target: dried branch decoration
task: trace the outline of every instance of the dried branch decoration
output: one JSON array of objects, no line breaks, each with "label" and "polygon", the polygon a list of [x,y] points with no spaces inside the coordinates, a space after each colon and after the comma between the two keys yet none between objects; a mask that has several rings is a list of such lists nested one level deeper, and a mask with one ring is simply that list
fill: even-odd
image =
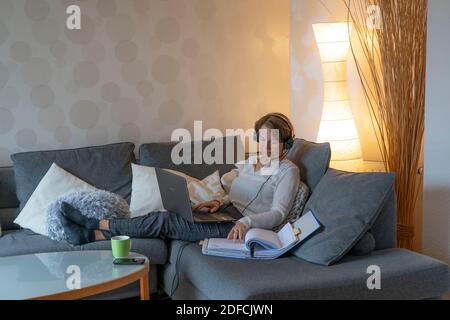
[{"label": "dried branch decoration", "polygon": [[[382,157],[387,171],[395,172],[397,176],[396,189],[398,204],[398,247],[412,249],[414,237],[414,212],[421,185],[421,172],[420,165],[424,133],[427,20],[428,0],[343,0],[348,10],[348,18],[352,23],[356,35],[352,42],[352,51],[363,89],[370,111]],[[368,8],[377,8],[381,15],[380,28],[372,28],[368,23]],[[360,49],[363,54],[356,54],[356,48]]]}]

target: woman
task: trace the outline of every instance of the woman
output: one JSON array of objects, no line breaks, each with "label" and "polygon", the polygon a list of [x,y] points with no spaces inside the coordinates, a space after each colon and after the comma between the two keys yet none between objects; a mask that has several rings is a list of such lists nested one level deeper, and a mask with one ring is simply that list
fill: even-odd
[{"label": "woman", "polygon": [[[198,210],[206,208],[212,213],[216,212],[222,207],[232,204],[239,212],[242,217],[237,222],[217,223],[192,223],[173,213],[161,212],[153,212],[145,216],[131,219],[121,219],[99,220],[87,218],[74,208],[64,202],[61,208],[61,220],[69,242],[75,245],[80,245],[85,243],[108,239],[116,235],[126,235],[136,238],[164,238],[188,241],[198,241],[207,238],[227,238],[231,240],[244,240],[246,232],[251,228],[273,229],[285,222],[292,205],[299,186],[299,168],[285,157],[292,145],[295,137],[293,127],[289,119],[281,113],[271,113],[258,120],[255,124],[256,140],[260,143],[260,153],[268,157],[252,157],[245,162],[236,164],[236,168],[222,177],[221,181],[227,194],[224,198],[198,204],[192,210]],[[272,150],[273,145],[277,148]],[[278,141],[271,141],[278,138]]]}]

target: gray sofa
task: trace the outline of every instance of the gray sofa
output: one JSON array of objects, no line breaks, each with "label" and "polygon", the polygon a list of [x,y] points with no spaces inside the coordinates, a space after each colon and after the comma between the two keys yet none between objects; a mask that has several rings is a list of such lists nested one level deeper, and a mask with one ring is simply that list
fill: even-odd
[{"label": "gray sofa", "polygon": [[[149,280],[151,291],[155,292],[161,287],[172,299],[426,299],[439,298],[449,290],[449,268],[446,264],[426,256],[396,248],[396,199],[393,189],[371,230],[376,244],[375,251],[369,255],[363,256],[346,255],[339,263],[328,267],[313,264],[291,255],[272,261],[245,261],[203,256],[199,244],[179,241],[164,242],[158,239],[134,239],[133,244],[133,251],[146,255],[152,263]],[[109,241],[105,241],[74,247],[64,242],[56,242],[27,230],[21,230],[13,222],[19,211],[19,203],[16,193],[16,181],[13,168],[0,168],[0,222],[4,233],[0,240],[0,257],[34,253],[76,250],[99,250],[110,249]],[[296,164],[300,167],[302,179],[313,191],[328,169],[330,154],[329,145],[318,145],[297,139],[294,149]],[[139,150],[139,164],[176,169],[200,179],[217,170],[224,174],[234,166],[228,165],[188,165],[174,166],[170,161],[170,153],[173,143],[155,143],[141,146]],[[374,265],[379,266],[381,270],[381,290],[369,290],[367,286],[368,267]],[[108,298],[114,299],[138,296],[139,292],[136,284],[94,298]],[[65,163],[57,163],[63,167]]]}]

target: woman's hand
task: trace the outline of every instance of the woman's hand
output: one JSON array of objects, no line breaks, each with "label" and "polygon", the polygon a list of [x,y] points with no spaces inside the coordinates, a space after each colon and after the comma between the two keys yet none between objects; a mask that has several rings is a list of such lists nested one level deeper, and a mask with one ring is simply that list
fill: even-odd
[{"label": "woman's hand", "polygon": [[230,232],[227,239],[230,240],[237,240],[244,241],[246,233],[248,229],[246,225],[240,222],[237,222]]},{"label": "woman's hand", "polygon": [[208,208],[210,213],[214,213],[218,211],[220,208],[221,203],[217,200],[213,200],[211,201],[203,202],[198,204],[193,207],[193,211],[197,211],[206,208]]}]

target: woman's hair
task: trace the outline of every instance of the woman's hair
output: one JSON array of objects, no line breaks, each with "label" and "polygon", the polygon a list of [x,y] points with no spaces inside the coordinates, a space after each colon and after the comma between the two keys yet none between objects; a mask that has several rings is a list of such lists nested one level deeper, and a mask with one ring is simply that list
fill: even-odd
[{"label": "woman's hair", "polygon": [[285,149],[289,149],[293,146],[295,136],[294,132],[294,128],[291,122],[288,117],[283,114],[279,113],[269,113],[257,121],[256,120],[255,126],[256,140],[259,141],[259,131],[264,125],[271,129],[275,129],[279,131],[280,142],[284,143]]}]

